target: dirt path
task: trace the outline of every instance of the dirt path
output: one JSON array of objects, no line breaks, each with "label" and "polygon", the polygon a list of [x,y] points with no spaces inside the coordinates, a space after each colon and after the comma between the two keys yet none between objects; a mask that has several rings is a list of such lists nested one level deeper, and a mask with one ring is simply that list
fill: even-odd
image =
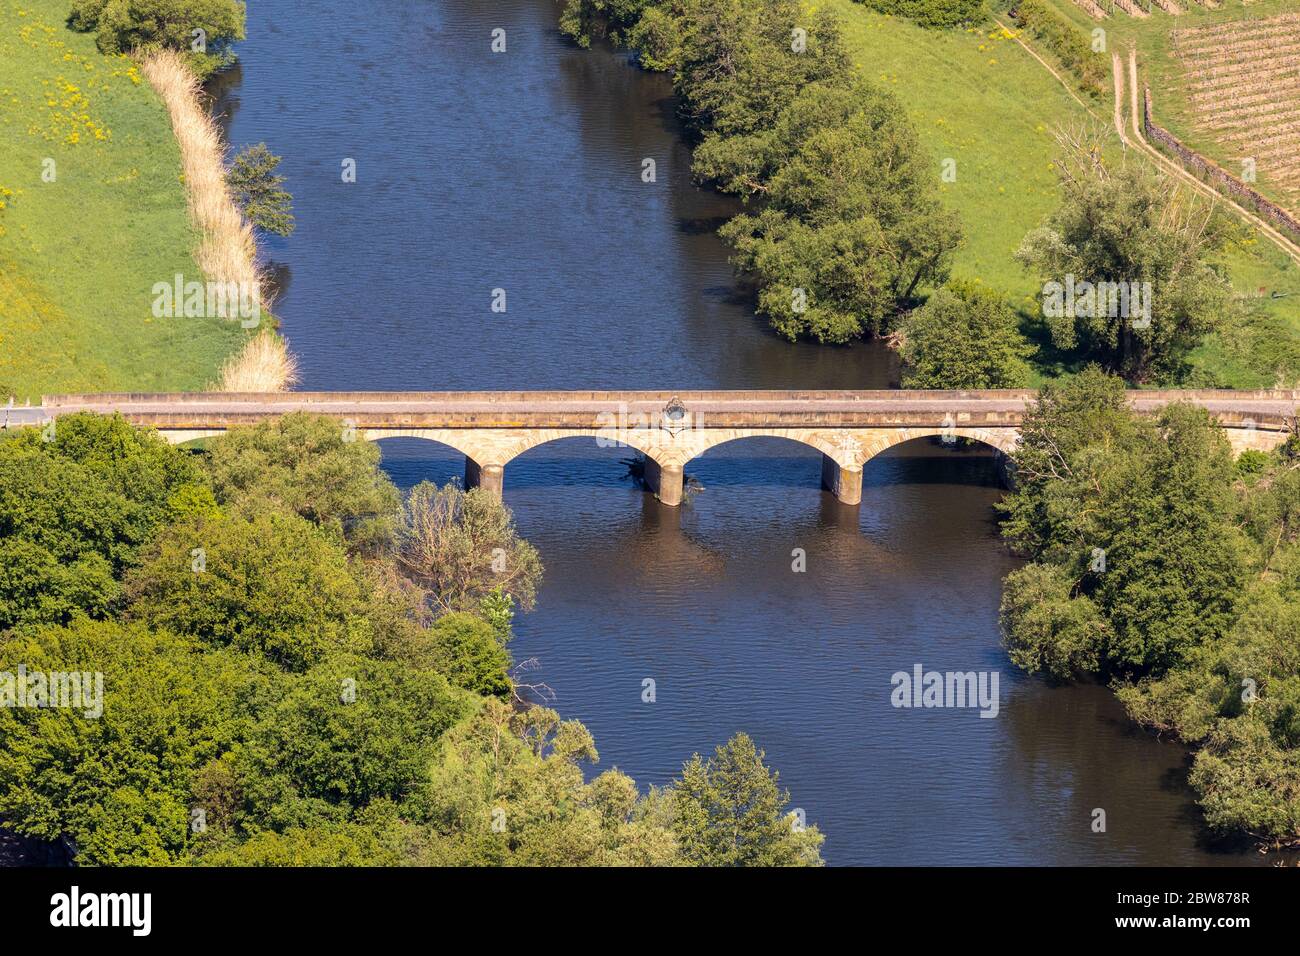
[{"label": "dirt path", "polygon": [[[1137,149],[1156,163],[1158,167],[1172,174],[1204,195],[1224,203],[1290,256],[1296,263],[1300,265],[1300,245],[1248,209],[1202,181],[1148,143],[1143,134],[1140,121],[1137,74],[1136,49],[1130,52],[1130,93],[1133,134],[1131,138],[1125,131],[1123,117],[1124,85],[1124,72],[1120,55],[1112,52],[1114,91],[1113,124],[1124,146]],[[1014,36],[1016,42],[1047,70],[1083,109],[1100,121],[1098,114],[1078,96],[1072,85],[1036,51],[1020,38],[1019,32],[1011,29],[997,17],[992,18],[998,26]]]},{"label": "dirt path", "polygon": [[1021,39],[1018,31],[1013,30],[1007,26],[997,17],[993,17],[995,23],[1014,38],[1016,42],[1046,69],[1063,87],[1082,108],[1095,118],[1099,118],[1089,105],[1082,100],[1070,83],[1040,55],[1030,46]]},{"label": "dirt path", "polygon": [[1115,94],[1114,111],[1114,123],[1116,131],[1125,145],[1141,151],[1162,169],[1179,179],[1203,195],[1225,204],[1291,257],[1296,263],[1300,265],[1300,245],[1248,209],[1202,181],[1152,146],[1143,136],[1141,118],[1142,114],[1139,96],[1136,50],[1129,50],[1129,105],[1132,136],[1126,133],[1123,118],[1124,86],[1124,71],[1122,59],[1118,53],[1112,53],[1112,62]]}]

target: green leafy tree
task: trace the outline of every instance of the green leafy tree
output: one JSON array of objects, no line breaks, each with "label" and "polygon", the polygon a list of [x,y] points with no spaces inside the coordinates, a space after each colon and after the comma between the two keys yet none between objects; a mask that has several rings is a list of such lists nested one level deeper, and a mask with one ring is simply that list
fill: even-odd
[{"label": "green leafy tree", "polygon": [[230,63],[235,59],[231,44],[245,38],[245,4],[236,0],[75,0],[68,20],[74,29],[96,33],[97,47],[105,54],[127,53],[137,49],[166,48],[186,54],[193,69],[201,78]]},{"label": "green leafy tree", "polygon": [[65,628],[50,627],[0,638],[0,671],[16,672],[20,663],[30,672],[80,672],[102,674],[102,715],[87,716],[87,708],[0,708],[0,816],[14,832],[50,841],[68,839],[80,865],[167,865],[186,858],[192,804],[191,791],[198,769],[231,747],[239,731],[234,705],[249,678],[248,663],[236,654],[205,652],[193,639],[112,622],[90,622],[84,618]]},{"label": "green leafy tree", "polygon": [[560,30],[584,48],[588,48],[593,41],[606,37],[618,43],[625,31],[636,24],[644,11],[655,0],[564,0],[560,18]]},{"label": "green leafy tree", "polygon": [[373,814],[366,814],[363,822],[348,822],[310,827],[294,827],[281,831],[266,830],[257,832],[243,842],[221,847],[204,854],[198,861],[203,866],[252,867],[364,867],[397,866],[413,863],[421,838],[418,828],[399,820],[375,820]]},{"label": "green leafy tree", "polygon": [[657,793],[640,799],[631,779],[615,770],[598,775],[587,785],[580,764],[595,761],[598,755],[589,732],[577,721],[564,721],[551,709],[536,707],[519,712],[502,703],[488,699],[479,713],[440,738],[431,772],[426,813],[433,835],[421,862],[444,865],[515,865],[538,866],[674,865],[681,862],[669,821],[670,809]]},{"label": "green leafy tree", "polygon": [[[748,134],[771,124],[807,84],[849,76],[850,64],[837,17],[825,9],[809,12],[799,0],[670,0],[651,9],[631,33],[631,42],[655,68],[671,70],[687,126],[700,136],[731,136]],[[804,30],[805,44],[799,49],[794,42],[795,30]],[[650,12],[660,11],[652,20]]]},{"label": "green leafy tree", "polygon": [[1026,361],[1033,350],[1019,333],[1016,313],[1001,295],[977,283],[955,281],[936,291],[924,306],[909,314],[902,324],[903,387],[910,388],[986,389],[1025,387],[1031,372]]},{"label": "green leafy tree", "polygon": [[203,639],[210,643],[258,653],[289,670],[304,670],[334,650],[360,651],[373,646],[373,635],[367,620],[365,594],[341,547],[309,522],[295,515],[261,511],[250,516],[189,519],[163,529],[139,568],[132,572],[127,582],[130,615],[151,625]]},{"label": "green leafy tree", "polygon": [[[862,336],[886,334],[921,286],[943,283],[961,232],[954,216],[940,207],[933,191],[934,173],[921,152],[914,131],[897,100],[861,82],[848,89],[820,86],[805,89],[776,127],[791,139],[754,152],[748,163],[707,151],[702,160],[732,186],[747,180],[763,193],[764,207],[760,213],[735,217],[719,233],[736,247],[735,264],[754,275],[760,286],[759,307],[779,333],[792,340],[805,335],[822,342],[843,343]],[[818,119],[826,125],[805,127],[809,119]]]},{"label": "green leafy tree", "polygon": [[1066,569],[1055,565],[1031,563],[1009,574],[1004,582],[1000,615],[1007,650],[1013,663],[1032,673],[1044,673],[1056,679],[1082,679],[1099,672],[1107,640],[1107,622],[1093,601],[1086,595],[1077,593],[1074,581]]},{"label": "green leafy tree", "polygon": [[156,435],[132,427],[120,418],[78,414],[58,418],[52,432],[27,429],[0,438],[0,629],[23,623],[65,623],[78,613],[104,618],[117,606],[121,596],[120,577],[136,562],[138,552],[159,524],[212,501],[201,471],[187,454],[172,447]]},{"label": "green leafy tree", "polygon": [[745,733],[735,735],[706,762],[697,754],[683,766],[682,777],[673,784],[671,797],[675,813],[673,828],[685,857],[692,863],[707,866],[801,866],[821,864],[819,848],[824,839],[816,827],[799,827],[794,816],[784,813],[790,796],[778,787],[778,775],[763,763],[764,755]]},{"label": "green leafy tree", "polygon": [[494,495],[482,489],[464,490],[454,482],[440,488],[426,481],[412,489],[405,505],[396,548],[396,563],[405,575],[428,592],[431,601],[442,611],[474,610],[485,597],[496,592],[509,595],[524,611],[532,608],[542,572],[541,561],[535,549],[517,535],[509,509]]},{"label": "green leafy tree", "polygon": [[1119,693],[1132,717],[1198,747],[1189,781],[1198,790],[1208,825],[1219,831],[1244,831],[1272,844],[1293,845],[1300,841],[1300,672],[1300,538],[1296,534],[1297,503],[1300,499],[1300,473],[1275,457],[1263,478],[1246,489],[1244,525],[1257,547],[1249,568],[1255,573],[1241,600],[1241,614],[1225,638],[1200,645],[1180,669],[1122,688]]},{"label": "green leafy tree", "polygon": [[[1225,240],[1224,222],[1212,206],[1145,163],[1127,162],[1113,169],[1102,156],[1103,143],[1064,138],[1058,165],[1064,202],[1042,227],[1026,235],[1016,257],[1044,280],[1044,317],[1055,346],[1099,363],[1136,384],[1155,380],[1175,381],[1184,374],[1187,355],[1207,334],[1221,328],[1232,309],[1230,284],[1213,258]],[[1126,311],[1122,298],[1096,292],[1103,282],[1110,288],[1138,289],[1142,308],[1131,296]]]},{"label": "green leafy tree", "polygon": [[[649,68],[671,71],[686,126],[699,141],[693,165],[698,178],[762,204],[761,211],[733,219],[720,232],[736,249],[734,264],[757,279],[759,309],[782,336],[836,343],[886,333],[920,287],[942,283],[961,234],[956,217],[940,208],[933,190],[934,175],[899,101],[855,77],[837,16],[825,7],[810,8],[799,0],[663,0],[638,9],[629,4],[617,14],[629,42]],[[586,17],[614,11],[592,0],[573,1],[566,12],[571,32],[582,35]]]},{"label": "green leafy tree", "polygon": [[211,443],[206,463],[218,501],[229,510],[254,511],[270,506],[297,514],[322,527],[343,533],[354,547],[370,549],[387,542],[400,506],[400,495],[380,467],[381,454],[377,444],[360,440],[349,427],[327,417],[301,413],[294,413],[250,427],[232,429]]},{"label": "green leafy tree", "polygon": [[282,158],[271,153],[264,142],[243,148],[235,157],[225,177],[235,202],[247,220],[257,228],[282,236],[288,236],[293,232],[292,197],[283,187],[285,177],[275,174]]},{"label": "green leafy tree", "polygon": [[468,699],[437,673],[341,653],[329,658],[302,675],[272,684],[271,699],[261,699],[254,722],[237,755],[236,768],[244,804],[238,820],[243,828],[283,830],[290,827],[345,822],[378,800],[402,804],[421,788],[437,739],[474,709]]},{"label": "green leafy tree", "polygon": [[[1018,487],[1000,506],[1007,517],[1003,532],[1027,557],[1056,564],[1064,578],[1024,573],[1005,582],[1003,610],[1009,645],[1025,658],[1057,663],[1058,674],[1096,656],[1102,673],[1141,676],[1181,664],[1202,643],[1219,639],[1231,627],[1243,581],[1245,542],[1232,521],[1234,469],[1229,445],[1214,421],[1201,409],[1185,405],[1168,406],[1155,421],[1139,418],[1126,406],[1119,382],[1094,372],[1046,390],[1024,424],[1020,446],[1013,455]],[[1106,623],[1101,629],[1091,610],[1062,608],[1063,583],[1068,581],[1070,598],[1088,597]],[[1045,631],[1061,644],[1052,650],[1043,646]],[[1086,636],[1105,637],[1102,647],[1089,646]]]},{"label": "green leafy tree", "polygon": [[499,640],[491,624],[476,615],[464,612],[451,612],[440,617],[428,630],[431,667],[444,675],[454,685],[484,696],[507,697],[512,687],[509,678],[510,656]]}]

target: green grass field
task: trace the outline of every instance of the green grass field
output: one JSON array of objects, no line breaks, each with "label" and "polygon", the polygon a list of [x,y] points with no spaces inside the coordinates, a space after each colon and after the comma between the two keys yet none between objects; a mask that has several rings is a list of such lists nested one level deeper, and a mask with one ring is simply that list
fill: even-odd
[{"label": "green grass field", "polygon": [[[956,260],[953,274],[980,280],[1007,293],[1029,320],[1039,314],[1041,285],[1012,258],[1023,237],[1058,205],[1059,193],[1053,163],[1057,150],[1051,131],[1058,125],[1097,122],[1110,127],[1111,101],[1092,101],[1082,93],[1083,106],[1037,61],[990,20],[978,30],[927,30],[901,19],[879,15],[850,0],[826,0],[841,15],[854,58],[864,75],[894,91],[907,107],[937,170],[945,157],[957,160],[957,182],[941,184],[943,199],[962,217],[967,239]],[[1248,237],[1228,250],[1223,261],[1240,295],[1291,289],[1300,294],[1300,268],[1269,243]],[[1274,380],[1250,335],[1234,335],[1208,341],[1192,359],[1205,381],[1244,387],[1272,386]],[[1285,323],[1300,339],[1300,295],[1293,299],[1261,300],[1253,304],[1261,316]],[[1049,363],[1038,368],[1043,377],[1064,370]],[[1035,48],[1039,55],[1066,75],[1048,51]],[[1080,26],[1096,24],[1081,13]]]},{"label": "green grass field", "polygon": [[994,285],[1021,300],[1038,294],[1038,284],[1011,258],[1026,232],[1038,225],[1058,204],[1059,196],[1053,165],[1052,127],[1058,122],[1086,115],[1065,89],[991,21],[979,30],[928,30],[899,19],[873,13],[851,0],[833,0],[828,4],[841,14],[854,59],[866,77],[894,91],[908,108],[922,142],[934,160],[937,179],[943,159],[957,160],[957,182],[941,184],[943,198],[963,219],[967,241],[957,257],[955,273]]},{"label": "green grass field", "polygon": [[221,363],[241,346],[247,334],[236,321],[153,317],[151,287],[178,274],[201,280],[191,255],[196,239],[188,219],[178,151],[165,110],[128,58],[101,56],[90,37],[66,29],[67,0],[0,0],[0,271],[0,402],[13,395],[20,401],[63,390],[191,390],[213,383]]}]

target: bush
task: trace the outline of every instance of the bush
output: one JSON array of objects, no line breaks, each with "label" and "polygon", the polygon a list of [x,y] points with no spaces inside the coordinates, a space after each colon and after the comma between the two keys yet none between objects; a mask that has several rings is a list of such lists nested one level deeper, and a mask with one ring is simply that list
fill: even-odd
[{"label": "bush", "polygon": [[1082,89],[1098,98],[1107,92],[1110,73],[1110,68],[1105,57],[1094,51],[1083,35],[1070,23],[1064,20],[1040,0],[1022,0],[1013,12],[1015,20],[1045,45],[1075,77]]},{"label": "bush", "polygon": [[934,293],[923,307],[912,312],[903,323],[902,359],[904,363],[903,386],[909,388],[979,389],[1018,388],[1027,385],[1030,370],[1026,360],[1033,350],[1019,333],[1016,313],[998,293],[972,282],[953,282]]},{"label": "bush", "polygon": [[[245,4],[236,0],[76,0],[69,18],[69,24],[75,29],[95,33],[98,48],[105,54],[125,53],[138,49],[165,48],[186,54],[194,70],[201,78],[234,61],[234,55],[229,45],[245,37]],[[195,29],[204,31],[202,49],[196,50]]]},{"label": "bush", "polygon": [[925,27],[950,27],[982,20],[985,14],[983,0],[857,0],[877,12],[894,15],[912,20]]}]

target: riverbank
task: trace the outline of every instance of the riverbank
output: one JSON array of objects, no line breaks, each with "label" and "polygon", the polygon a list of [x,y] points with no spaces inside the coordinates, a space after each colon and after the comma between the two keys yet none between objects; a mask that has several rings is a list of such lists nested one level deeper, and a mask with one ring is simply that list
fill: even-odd
[{"label": "riverbank", "polygon": [[69,390],[200,390],[222,380],[222,370],[248,345],[250,333],[238,322],[217,318],[176,318],[155,316],[153,287],[160,282],[202,277],[201,234],[190,219],[181,151],[164,107],[134,60],[98,53],[93,37],[67,29],[65,0],[0,0],[0,238],[0,399],[37,400],[41,394]]},{"label": "riverbank", "polygon": [[[1041,287],[1012,255],[1026,234],[1038,226],[1060,201],[1055,170],[1058,149],[1051,132],[1059,125],[1106,124],[1110,103],[1079,100],[993,20],[965,30],[934,30],[872,12],[852,0],[831,0],[830,5],[843,18],[846,41],[864,75],[891,90],[906,105],[922,144],[938,162],[949,157],[957,161],[957,181],[940,186],[944,202],[961,217],[967,240],[954,259],[954,275],[982,280],[1008,294],[1027,318],[1041,314]],[[1249,388],[1276,386],[1276,366],[1288,360],[1279,347],[1278,332],[1300,338],[1300,311],[1289,300],[1267,298],[1272,292],[1300,286],[1300,269],[1278,249],[1247,230],[1220,257],[1236,291],[1250,307],[1245,326],[1208,339],[1192,356],[1195,386]],[[1068,369],[1039,360],[1037,384]],[[1122,18],[1111,18],[1106,28],[1127,27]],[[1050,50],[1039,49],[1046,62],[1057,62]],[[1034,37],[1020,37],[1035,47]],[[1118,50],[1119,32],[1111,45]]]},{"label": "riverbank", "polygon": [[201,98],[201,84],[178,55],[168,50],[150,53],[141,63],[141,71],[167,108],[179,149],[191,221],[199,237],[195,259],[207,280],[240,289],[253,289],[258,305],[257,334],[222,366],[217,389],[235,392],[271,392],[284,390],[297,381],[296,364],[283,340],[272,327],[262,326],[262,318],[270,320],[268,284],[258,265],[256,235],[251,225],[245,221],[233,200],[225,179],[224,145],[217,125]]}]

